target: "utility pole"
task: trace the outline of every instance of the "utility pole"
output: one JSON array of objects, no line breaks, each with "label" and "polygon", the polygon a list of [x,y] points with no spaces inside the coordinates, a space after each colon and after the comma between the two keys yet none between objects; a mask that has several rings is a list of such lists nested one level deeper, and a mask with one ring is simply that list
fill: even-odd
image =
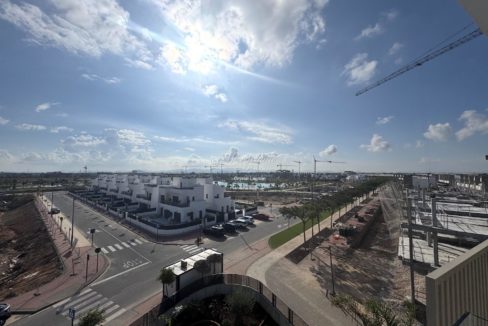
[{"label": "utility pole", "polygon": [[96,269],[96,273],[98,273],[99,258],[99,254],[101,250],[101,248],[96,248],[95,251],[96,255],[97,254]]},{"label": "utility pole", "polygon": [[71,220],[72,225],[71,230],[71,237],[70,242],[71,246],[73,246],[74,234],[74,228],[75,210],[75,198],[73,197],[72,214],[72,222]]},{"label": "utility pole", "polygon": [[414,271],[414,257],[412,230],[412,218],[411,205],[412,203],[411,198],[407,198],[407,210],[408,226],[409,246],[410,268],[411,295],[412,303],[415,307],[416,302],[415,297],[415,283],[414,276],[415,278]]},{"label": "utility pole", "polygon": [[334,296],[335,296],[335,277],[333,265],[332,252],[332,246],[329,246],[329,250],[330,264],[331,272],[332,290],[331,295]]},{"label": "utility pole", "polygon": [[87,253],[86,260],[86,267],[85,278],[85,282],[87,282],[88,269],[88,265],[90,257],[89,253],[88,255]]}]

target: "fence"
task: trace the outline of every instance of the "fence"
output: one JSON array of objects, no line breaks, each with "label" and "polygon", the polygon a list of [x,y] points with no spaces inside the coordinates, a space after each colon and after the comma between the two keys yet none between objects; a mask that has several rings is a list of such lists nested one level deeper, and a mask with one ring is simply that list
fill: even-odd
[{"label": "fence", "polygon": [[161,304],[153,308],[131,324],[132,326],[141,325],[165,325],[164,321],[158,317],[164,314],[174,307],[182,300],[188,298],[200,290],[213,286],[238,286],[246,288],[253,291],[257,297],[256,302],[265,303],[261,305],[273,318],[280,325],[308,326],[308,324],[269,289],[261,282],[249,276],[234,274],[216,274],[206,276],[181,289],[173,295],[164,299]]}]

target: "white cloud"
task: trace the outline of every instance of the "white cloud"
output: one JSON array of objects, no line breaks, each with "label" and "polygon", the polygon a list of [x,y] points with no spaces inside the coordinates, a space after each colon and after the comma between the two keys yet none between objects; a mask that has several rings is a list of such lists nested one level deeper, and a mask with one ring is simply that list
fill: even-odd
[{"label": "white cloud", "polygon": [[36,106],[35,111],[37,112],[41,112],[49,109],[53,106],[60,104],[56,102],[45,102],[47,103],[43,103]]},{"label": "white cloud", "polygon": [[478,132],[482,134],[488,133],[488,119],[486,115],[479,113],[475,110],[465,110],[458,119],[464,123],[464,127],[456,132],[456,136],[459,141],[463,140],[474,135],[474,134]]},{"label": "white cloud", "polygon": [[8,151],[3,149],[0,149],[0,162],[3,162],[8,163],[14,160],[15,157]]},{"label": "white cloud", "polygon": [[183,149],[190,152],[194,152],[195,150],[195,148],[189,147],[184,147]]},{"label": "white cloud", "polygon": [[234,65],[245,69],[249,69],[258,64],[280,67],[292,61],[294,51],[299,44],[314,42],[320,39],[325,30],[325,22],[321,12],[328,1],[299,0],[293,1],[268,0],[254,1],[240,0],[218,1],[193,1],[153,0],[158,5],[166,21],[177,29],[183,37],[183,43],[180,48],[173,44],[169,43],[162,47],[160,62],[166,65],[175,73],[183,74],[190,70],[202,73],[208,73],[221,64]]},{"label": "white cloud", "polygon": [[95,147],[102,144],[106,144],[106,140],[105,139],[101,137],[97,137],[87,134],[82,134],[74,136],[70,136],[60,142],[67,148],[72,149],[80,147]]},{"label": "white cloud", "polygon": [[388,52],[389,55],[393,55],[397,53],[405,46],[401,43],[397,42],[395,42],[391,47]]},{"label": "white cloud", "polygon": [[64,126],[60,126],[56,127],[52,127],[50,130],[51,133],[68,132],[73,132],[74,130],[75,129]]},{"label": "white cloud", "polygon": [[56,116],[64,118],[68,117],[68,114],[63,112],[61,113],[57,113]]},{"label": "white cloud", "polygon": [[376,25],[371,25],[362,30],[359,35],[354,38],[357,40],[365,38],[371,38],[377,35],[384,33],[384,29],[382,25],[379,23],[374,24]]},{"label": "white cloud", "polygon": [[383,14],[389,22],[395,20],[398,15],[399,14],[397,10],[393,9],[390,10],[384,13]]},{"label": "white cloud", "polygon": [[212,144],[227,145],[235,143],[235,142],[224,141],[211,139],[210,138],[200,137],[186,138],[188,137],[174,137],[158,136],[154,136],[154,139],[161,142],[178,143],[199,143]]},{"label": "white cloud", "polygon": [[0,116],[0,125],[4,125],[8,124],[10,120],[4,118]]},{"label": "white cloud", "polygon": [[46,127],[43,125],[29,124],[27,123],[23,123],[15,126],[18,130],[27,131],[41,131],[46,130]]},{"label": "white cloud", "polygon": [[344,66],[344,70],[341,75],[346,75],[348,79],[347,84],[350,86],[360,84],[367,82],[375,75],[378,62],[375,60],[367,61],[368,55],[367,53],[360,53],[355,55],[349,63]]},{"label": "white cloud", "polygon": [[38,6],[26,3],[15,4],[8,0],[0,2],[0,18],[8,21],[28,33],[31,40],[37,44],[59,48],[75,54],[99,57],[106,53],[132,58],[146,62],[151,59],[151,55],[142,41],[129,32],[129,14],[114,0],[51,0],[49,4],[50,13],[46,13]]},{"label": "white cloud", "polygon": [[217,85],[211,84],[207,85],[203,85],[202,90],[203,94],[209,97],[213,97],[225,104],[228,100],[227,96],[224,92],[219,89]]},{"label": "white cloud", "polygon": [[395,117],[391,116],[387,116],[385,117],[378,117],[376,121],[376,124],[381,125],[383,125],[388,123]]},{"label": "white cloud", "polygon": [[88,74],[84,73],[84,74],[80,75],[84,78],[91,81],[95,81],[97,80],[102,81],[108,84],[117,84],[121,82],[122,81],[120,78],[116,77],[102,77],[96,74]]},{"label": "white cloud", "polygon": [[417,148],[423,148],[425,144],[420,140],[417,140],[415,146]]},{"label": "white cloud", "polygon": [[335,154],[337,151],[337,146],[332,144],[327,147],[322,151],[318,154],[322,157],[323,157]]},{"label": "white cloud", "polygon": [[384,138],[378,134],[374,134],[370,140],[370,144],[364,145],[364,144],[359,147],[364,148],[371,152],[378,152],[387,151],[391,149],[391,146],[388,141],[384,140]]},{"label": "white cloud", "polygon": [[272,143],[291,144],[292,142],[291,132],[288,128],[284,127],[276,127],[267,125],[263,122],[257,121],[245,121],[227,120],[226,122],[219,124],[219,127],[222,127],[241,132],[247,134],[247,139],[265,143]]},{"label": "white cloud", "polygon": [[422,135],[426,138],[433,141],[446,141],[448,138],[451,132],[451,127],[449,123],[439,123],[435,124],[430,124],[426,132]]}]

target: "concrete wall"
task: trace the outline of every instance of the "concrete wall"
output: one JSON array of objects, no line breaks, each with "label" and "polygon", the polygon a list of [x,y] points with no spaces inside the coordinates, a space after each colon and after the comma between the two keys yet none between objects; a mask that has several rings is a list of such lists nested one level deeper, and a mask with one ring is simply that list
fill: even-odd
[{"label": "concrete wall", "polygon": [[427,304],[427,326],[438,326],[451,325],[465,313],[467,312],[488,320],[488,239],[456,259],[431,273],[426,276]]}]

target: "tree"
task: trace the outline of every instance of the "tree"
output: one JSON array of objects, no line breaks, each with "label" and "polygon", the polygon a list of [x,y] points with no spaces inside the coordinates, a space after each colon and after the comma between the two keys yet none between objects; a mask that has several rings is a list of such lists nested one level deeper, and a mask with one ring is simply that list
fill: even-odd
[{"label": "tree", "polygon": [[78,326],[96,326],[102,324],[105,319],[103,310],[94,309],[89,311],[80,318],[80,323],[79,321]]},{"label": "tree", "polygon": [[163,285],[163,297],[167,297],[167,285],[173,283],[176,277],[172,269],[166,268],[162,268],[164,269],[161,269],[158,279]]},{"label": "tree", "polygon": [[234,317],[235,325],[243,325],[242,317],[250,314],[253,310],[255,304],[255,300],[254,296],[251,292],[247,292],[239,288],[238,290],[227,296],[226,295],[225,302],[229,307],[230,311]]},{"label": "tree", "polygon": [[212,274],[215,274],[215,267],[216,263],[220,262],[221,260],[221,255],[216,253],[215,253],[213,254],[212,254],[207,257],[207,261],[212,265]]},{"label": "tree", "polygon": [[210,272],[210,266],[207,260],[199,260],[195,262],[193,268],[199,272],[201,273],[201,278],[202,276],[202,279],[205,274]]}]

